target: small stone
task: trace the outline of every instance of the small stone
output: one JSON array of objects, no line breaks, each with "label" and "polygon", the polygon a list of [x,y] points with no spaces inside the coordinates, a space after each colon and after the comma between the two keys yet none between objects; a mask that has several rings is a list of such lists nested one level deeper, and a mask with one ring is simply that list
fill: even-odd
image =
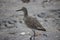
[{"label": "small stone", "polygon": [[8,21],[9,24],[13,24],[17,22],[18,21],[12,20]]},{"label": "small stone", "polygon": [[50,12],[56,12],[56,10],[50,10]]},{"label": "small stone", "polygon": [[41,17],[39,14],[36,16]]},{"label": "small stone", "polygon": [[47,22],[47,20],[43,20],[46,22]]},{"label": "small stone", "polygon": [[12,20],[16,23],[18,21],[14,20]]},{"label": "small stone", "polygon": [[5,24],[5,27],[8,28],[12,28],[17,27],[13,24],[7,24],[9,23]]},{"label": "small stone", "polygon": [[56,15],[58,13],[59,16],[60,14],[60,12],[57,12]]},{"label": "small stone", "polygon": [[41,12],[43,13],[37,15],[37,16],[42,18],[46,16],[45,13]]},{"label": "small stone", "polygon": [[59,17],[60,19],[60,16],[58,16]]},{"label": "small stone", "polygon": [[1,21],[4,23],[6,23],[6,21]]},{"label": "small stone", "polygon": [[46,14],[42,12],[41,14],[44,15]]},{"label": "small stone", "polygon": [[29,3],[31,1],[29,0],[20,0],[24,3]]},{"label": "small stone", "polygon": [[8,21],[9,24],[14,24],[12,22]]},{"label": "small stone", "polygon": [[47,37],[47,35],[45,34],[42,35]]},{"label": "small stone", "polygon": [[6,28],[7,26],[7,24],[3,24],[5,25]]},{"label": "small stone", "polygon": [[10,34],[17,34],[14,32],[10,32],[12,33],[7,33]]},{"label": "small stone", "polygon": [[52,20],[52,22],[55,22],[55,20]]},{"label": "small stone", "polygon": [[24,35],[27,33],[23,32],[19,34]]},{"label": "small stone", "polygon": [[60,31],[60,29],[57,30]]},{"label": "small stone", "polygon": [[21,23],[22,23],[22,21],[18,21]]},{"label": "small stone", "polygon": [[0,25],[1,27],[1,23]]}]

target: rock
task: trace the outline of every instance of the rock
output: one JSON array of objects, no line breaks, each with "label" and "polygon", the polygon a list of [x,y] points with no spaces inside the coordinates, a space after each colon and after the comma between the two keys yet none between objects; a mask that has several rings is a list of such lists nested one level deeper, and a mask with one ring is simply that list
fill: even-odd
[{"label": "rock", "polygon": [[21,23],[22,23],[22,21],[18,21]]},{"label": "rock", "polygon": [[15,23],[18,21],[14,20],[12,21]]},{"label": "rock", "polygon": [[38,17],[43,18],[47,15],[46,14],[42,12],[42,13],[37,15]]},{"label": "rock", "polygon": [[7,22],[10,24],[15,24],[13,22],[9,21]]},{"label": "rock", "polygon": [[1,23],[0,25],[1,27]]},{"label": "rock", "polygon": [[47,37],[46,33],[45,35],[44,33],[43,36]]},{"label": "rock", "polygon": [[58,17],[60,18],[60,14]]},{"label": "rock", "polygon": [[60,29],[57,30],[60,31]]},{"label": "rock", "polygon": [[10,24],[9,23],[5,24],[5,27],[8,28],[14,28],[15,26],[15,24]]},{"label": "rock", "polygon": [[60,10],[60,9],[53,9],[48,11],[52,12],[59,12]]},{"label": "rock", "polygon": [[3,24],[5,25],[6,28],[7,26],[7,24]]},{"label": "rock", "polygon": [[14,24],[18,21],[14,20],[8,20],[7,22],[10,24]]},{"label": "rock", "polygon": [[4,20],[1,22],[6,23],[6,21]]},{"label": "rock", "polygon": [[24,3],[29,3],[31,1],[29,0],[20,0]]},{"label": "rock", "polygon": [[7,33],[10,34],[15,35],[17,33],[15,32],[9,32],[11,33]]},{"label": "rock", "polygon": [[44,20],[46,22],[49,20]]}]

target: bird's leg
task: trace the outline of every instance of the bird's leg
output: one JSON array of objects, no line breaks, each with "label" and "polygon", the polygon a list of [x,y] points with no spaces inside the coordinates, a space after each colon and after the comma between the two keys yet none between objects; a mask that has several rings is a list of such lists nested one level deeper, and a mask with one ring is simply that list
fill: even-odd
[{"label": "bird's leg", "polygon": [[35,40],[35,29],[32,30],[34,34],[33,35],[33,39]]},{"label": "bird's leg", "polygon": [[30,40],[35,40],[35,29],[32,29],[33,33],[34,33],[30,38]]}]

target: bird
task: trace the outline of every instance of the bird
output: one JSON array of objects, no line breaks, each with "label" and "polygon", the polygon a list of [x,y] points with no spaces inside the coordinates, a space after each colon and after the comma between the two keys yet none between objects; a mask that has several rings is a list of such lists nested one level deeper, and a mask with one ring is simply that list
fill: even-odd
[{"label": "bird", "polygon": [[[46,29],[41,25],[37,19],[38,18],[34,18],[28,15],[28,11],[26,7],[22,7],[22,8],[15,11],[19,12],[17,11],[23,11],[24,15],[24,19],[23,17],[25,24],[26,24],[28,28],[32,29],[32,30],[34,33],[33,37],[34,35],[35,37],[35,30],[44,31],[46,31]],[[33,39],[35,40],[35,38]]]}]

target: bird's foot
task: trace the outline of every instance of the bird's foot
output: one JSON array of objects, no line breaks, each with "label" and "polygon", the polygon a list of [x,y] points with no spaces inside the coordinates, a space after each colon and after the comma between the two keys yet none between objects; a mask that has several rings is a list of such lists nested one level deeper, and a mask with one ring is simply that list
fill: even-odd
[{"label": "bird's foot", "polygon": [[35,36],[33,34],[30,38],[30,40],[35,40]]}]

